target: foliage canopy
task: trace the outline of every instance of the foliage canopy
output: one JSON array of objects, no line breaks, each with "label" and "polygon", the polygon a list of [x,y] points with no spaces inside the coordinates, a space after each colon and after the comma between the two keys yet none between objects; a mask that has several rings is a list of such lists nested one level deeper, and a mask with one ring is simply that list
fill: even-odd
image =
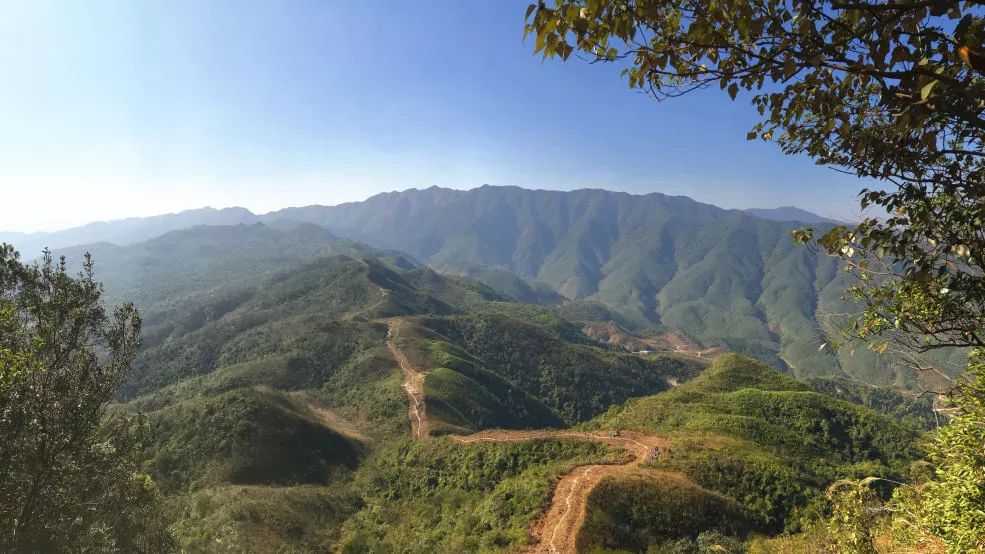
[{"label": "foliage canopy", "polygon": [[0,437],[0,551],[114,551],[155,552],[168,550],[172,543],[158,512],[156,487],[149,477],[136,471],[135,454],[140,442],[139,423],[128,417],[107,417],[107,405],[124,378],[139,346],[140,318],[131,304],[118,308],[110,317],[100,302],[101,286],[92,279],[92,263],[88,258],[78,279],[68,274],[64,260],[55,263],[47,252],[36,266],[23,265],[11,247],[0,244]]}]

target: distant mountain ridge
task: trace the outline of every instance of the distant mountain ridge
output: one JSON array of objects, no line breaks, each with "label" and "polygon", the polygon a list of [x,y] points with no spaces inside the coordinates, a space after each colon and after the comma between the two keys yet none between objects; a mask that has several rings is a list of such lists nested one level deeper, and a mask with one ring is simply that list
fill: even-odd
[{"label": "distant mountain ridge", "polygon": [[758,218],[777,221],[799,222],[810,224],[832,224],[838,222],[833,219],[827,218],[806,210],[792,206],[784,206],[770,209],[752,208],[745,210]]},{"label": "distant mountain ridge", "polygon": [[[903,372],[863,350],[852,354],[819,348],[833,328],[832,314],[850,313],[852,307],[842,298],[847,282],[836,261],[792,244],[790,232],[807,222],[772,221],[741,210],[727,210],[684,197],[655,193],[640,195],[594,189],[557,191],[485,186],[467,191],[435,188],[379,194],[363,202],[285,209],[258,216],[242,208],[185,212],[146,221],[125,219],[124,224],[134,229],[125,239],[188,223],[230,217],[242,222],[261,222],[272,229],[308,224],[308,238],[319,229],[378,249],[398,251],[442,273],[470,276],[517,300],[564,307],[569,314],[607,314],[623,327],[641,333],[679,332],[700,348],[718,346],[757,357],[801,377],[848,376],[868,383],[912,385],[912,372]],[[276,238],[264,231],[265,245],[253,271],[269,272],[271,264],[293,264],[297,255],[282,256],[274,245],[283,242],[283,254],[292,254],[290,244],[306,244],[300,252],[318,251],[334,239],[318,236],[314,241]],[[203,237],[194,259],[238,259],[233,247],[255,235],[234,230],[223,234],[222,245],[208,243],[219,238]],[[156,279],[165,275],[148,264],[166,252],[149,256],[133,251],[134,259],[149,259],[135,267]],[[168,286],[166,277],[158,288],[163,292]]]},{"label": "distant mountain ridge", "polygon": [[[145,217],[130,217],[121,219],[95,222],[51,232],[37,232],[29,233],[0,230],[0,241],[13,244],[24,253],[32,253],[46,247],[53,249],[105,242],[121,246],[133,244],[154,238],[170,231],[179,230],[199,225],[220,225],[253,224],[259,222],[286,218],[302,221],[313,221],[321,217],[325,209],[353,205],[361,202],[351,202],[333,206],[315,205],[285,208],[264,214],[257,214],[246,208],[235,206],[219,209],[207,207]],[[759,218],[777,221],[796,221],[806,223],[833,223],[833,220],[793,206],[787,206],[769,209],[751,208],[745,211]],[[435,187],[426,190],[440,190],[452,192],[471,192]],[[401,191],[380,194],[366,200],[367,202],[378,196],[401,194]],[[520,188],[516,187],[496,187],[501,188]]]},{"label": "distant mountain ridge", "polygon": [[218,209],[208,207],[148,217],[137,217],[101,222],[94,222],[78,227],[52,232],[26,233],[4,232],[0,230],[0,242],[8,242],[15,245],[23,255],[32,257],[46,247],[52,249],[104,242],[122,246],[136,243],[160,236],[170,231],[178,230],[200,225],[224,225],[251,224],[259,222],[260,218],[245,208],[237,207]]},{"label": "distant mountain ridge", "polygon": [[915,385],[915,375],[864,349],[834,352],[820,347],[840,323],[837,314],[851,313],[855,307],[843,295],[850,280],[833,257],[819,256],[791,242],[791,232],[807,223],[822,229],[834,223],[770,220],[742,210],[728,210],[682,197],[655,193],[640,195],[596,189],[557,191],[485,186],[466,191],[432,188],[380,194],[365,201],[329,207],[313,206],[275,211],[260,217],[265,221],[296,220],[316,223],[335,233],[376,247],[402,251],[441,272],[466,274],[480,279],[492,269],[510,271],[530,283],[545,284],[569,300],[605,306],[620,325],[642,332],[678,331],[701,347],[719,346],[756,357],[800,377],[843,376],[874,384]]},{"label": "distant mountain ridge", "polygon": [[590,189],[566,192],[485,186],[467,191],[432,188],[377,195],[365,201],[329,207],[313,206],[276,211],[262,216],[263,221],[293,220],[317,223],[334,233],[377,247],[401,250],[440,271],[478,275],[490,267],[507,270],[526,280],[545,283],[568,299],[603,303],[633,329],[662,328],[678,330],[704,345],[720,344],[811,375],[835,375],[843,373],[836,355],[817,351],[824,332],[817,320],[819,292],[837,278],[837,262],[793,245],[789,233],[800,224],[765,220],[743,211],[723,209],[687,198],[656,193],[641,195]]}]

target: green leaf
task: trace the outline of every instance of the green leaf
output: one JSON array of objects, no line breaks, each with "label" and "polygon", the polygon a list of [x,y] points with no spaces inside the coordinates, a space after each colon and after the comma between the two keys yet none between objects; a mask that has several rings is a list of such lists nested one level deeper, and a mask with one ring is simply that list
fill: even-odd
[{"label": "green leaf", "polygon": [[930,95],[934,87],[939,81],[937,80],[932,80],[921,88],[920,92],[921,100],[926,100]]},{"label": "green leaf", "polygon": [[785,61],[783,73],[784,79],[788,79],[793,76],[796,72],[796,65],[794,60],[792,56],[788,56]]}]

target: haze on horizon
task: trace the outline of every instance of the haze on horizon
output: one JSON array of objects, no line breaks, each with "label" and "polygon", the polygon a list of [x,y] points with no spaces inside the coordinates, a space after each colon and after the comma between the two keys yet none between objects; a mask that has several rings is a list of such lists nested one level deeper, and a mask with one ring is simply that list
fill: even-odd
[{"label": "haze on horizon", "polygon": [[0,231],[53,231],[96,221],[161,214],[209,206],[242,206],[258,214],[291,206],[359,201],[381,192],[433,186],[467,190],[485,184],[564,190],[598,188],[635,193],[662,192],[729,208],[796,206],[829,217],[853,219],[860,181],[813,165],[808,159],[783,156],[774,145],[744,140],[755,115],[741,96],[734,104],[713,90],[659,104],[629,91],[616,69],[541,61],[521,39],[525,0],[484,3],[405,2],[377,5],[339,1],[251,2],[248,10],[229,0],[210,2],[43,1],[7,4],[0,26],[0,107],[0,188],[7,199],[0,207]]}]

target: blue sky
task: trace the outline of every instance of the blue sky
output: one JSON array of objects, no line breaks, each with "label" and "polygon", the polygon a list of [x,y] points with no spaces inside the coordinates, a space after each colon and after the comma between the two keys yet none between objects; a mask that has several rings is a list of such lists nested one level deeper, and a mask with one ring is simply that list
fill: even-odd
[{"label": "blue sky", "polygon": [[0,0],[0,211],[0,230],[51,230],[96,220],[161,213],[204,206],[244,206],[260,213],[285,206],[360,200],[378,192],[436,185],[463,189],[487,184],[556,189],[596,187],[640,193],[656,191],[689,196],[726,207],[770,207],[793,204],[827,216],[850,217],[856,212],[854,196],[862,183],[801,159],[782,156],[774,145],[744,140],[756,116],[745,98],[733,103],[716,89],[659,104],[628,89],[615,68],[575,62],[542,62],[521,39],[525,0],[414,1],[252,0],[30,1]]}]

